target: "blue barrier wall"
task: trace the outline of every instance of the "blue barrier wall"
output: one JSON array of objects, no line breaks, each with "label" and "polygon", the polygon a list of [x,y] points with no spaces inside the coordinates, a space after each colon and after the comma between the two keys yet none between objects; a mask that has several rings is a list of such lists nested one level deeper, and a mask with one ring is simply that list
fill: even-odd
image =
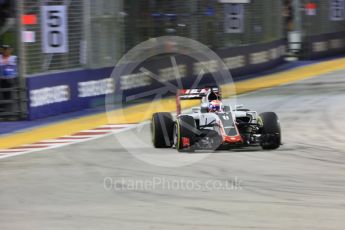
[{"label": "blue barrier wall", "polygon": [[[113,92],[121,88],[124,96],[132,95],[160,86],[156,83],[146,81],[141,87],[125,85],[126,81],[120,77],[114,81],[110,77],[113,68],[102,68],[104,69],[86,70],[81,70],[27,77],[26,81],[28,92],[29,104],[28,102],[29,119],[36,119],[46,117],[93,107],[99,105],[104,104],[105,95]],[[238,77],[246,74],[255,73],[269,69],[281,64],[284,62],[285,45],[283,40],[273,41],[273,42],[236,47],[219,50],[216,52],[230,68],[234,81]],[[193,71],[195,60],[190,60],[184,57],[177,57],[178,64],[184,63],[186,76],[182,78],[183,85],[188,87],[195,78]],[[159,59],[151,60],[142,64],[149,66],[150,71],[158,74],[162,68],[172,67],[170,61],[164,57]],[[204,84],[210,83],[210,74],[205,76]]]},{"label": "blue barrier wall", "polygon": [[[103,68],[105,69],[89,70],[80,70],[69,72],[58,73],[27,78],[26,81],[28,92],[29,104],[28,102],[29,119],[31,120],[55,115],[63,113],[70,112],[92,107],[100,101],[104,102],[104,94],[96,96],[84,97],[79,97],[78,83],[90,81],[98,81],[109,77],[113,68]],[[65,86],[67,87],[60,87]]]},{"label": "blue barrier wall", "polygon": [[342,55],[345,54],[345,31],[340,31],[342,32],[337,32],[318,35],[308,36],[304,39],[303,47],[304,53],[304,57],[310,59],[316,59],[321,58],[338,55]]}]

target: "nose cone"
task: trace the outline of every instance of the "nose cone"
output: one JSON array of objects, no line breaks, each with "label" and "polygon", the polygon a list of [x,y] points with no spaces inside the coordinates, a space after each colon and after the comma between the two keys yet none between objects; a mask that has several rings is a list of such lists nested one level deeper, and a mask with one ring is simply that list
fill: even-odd
[{"label": "nose cone", "polygon": [[243,141],[240,135],[235,135],[237,136],[225,136],[223,137],[223,141],[226,143],[231,143],[229,144],[236,143],[243,143]]}]

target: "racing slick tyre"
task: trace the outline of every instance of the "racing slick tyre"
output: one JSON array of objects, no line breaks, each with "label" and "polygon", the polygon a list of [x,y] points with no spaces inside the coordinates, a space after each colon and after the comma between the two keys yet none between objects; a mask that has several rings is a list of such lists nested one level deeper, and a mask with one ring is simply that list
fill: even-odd
[{"label": "racing slick tyre", "polygon": [[183,116],[178,117],[176,122],[175,125],[173,134],[174,138],[174,144],[176,148],[179,152],[192,152],[194,151],[193,146],[195,138],[197,131],[196,125],[193,117],[187,115],[183,115]]},{"label": "racing slick tyre", "polygon": [[274,112],[266,112],[259,115],[261,119],[262,125],[262,130],[263,138],[261,142],[261,147],[266,150],[273,150],[279,148],[281,144],[281,130],[278,117]]},{"label": "racing slick tyre", "polygon": [[171,113],[161,112],[159,113],[154,113],[152,117],[151,126],[152,141],[155,148],[167,148],[172,147],[173,143],[173,136],[174,122]]}]

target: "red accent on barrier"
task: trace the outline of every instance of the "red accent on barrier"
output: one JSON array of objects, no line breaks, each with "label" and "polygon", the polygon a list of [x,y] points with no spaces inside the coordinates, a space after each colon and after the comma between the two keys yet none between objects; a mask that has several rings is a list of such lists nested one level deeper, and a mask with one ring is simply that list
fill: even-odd
[{"label": "red accent on barrier", "polygon": [[58,142],[52,142],[54,141],[50,142],[40,141],[42,142],[36,142],[32,144],[37,144],[38,145],[43,144],[47,145],[47,144],[51,145],[56,144],[62,144],[71,143],[67,141],[65,143],[64,141],[60,142],[56,141]]},{"label": "red accent on barrier", "polygon": [[43,148],[47,148],[51,146],[47,145],[32,145],[30,146],[24,146],[9,148],[12,149],[34,149]]},{"label": "red accent on barrier", "polygon": [[56,139],[67,140],[75,140],[84,139],[88,139],[91,137],[60,137]]},{"label": "red accent on barrier", "polygon": [[305,5],[305,9],[306,15],[313,16],[317,15],[316,14],[317,5],[314,3],[310,2]]},{"label": "red accent on barrier", "polygon": [[0,154],[4,154],[5,156],[5,154],[18,153],[25,152],[25,150],[15,150],[13,151],[1,151]]},{"label": "red accent on barrier", "polygon": [[98,127],[100,128],[96,128],[92,130],[110,130],[111,131],[112,130],[123,129],[127,127]]},{"label": "red accent on barrier", "polygon": [[25,25],[36,25],[37,23],[37,16],[35,15],[31,15],[27,14],[29,15],[22,15],[21,20],[22,24]]},{"label": "red accent on barrier", "polygon": [[316,7],[318,6],[314,3],[310,3],[312,2],[306,4],[306,9],[311,10],[318,8]]},{"label": "red accent on barrier", "polygon": [[83,135],[87,136],[91,136],[102,135],[110,133],[108,132],[79,132],[72,135],[73,136],[83,136]]}]

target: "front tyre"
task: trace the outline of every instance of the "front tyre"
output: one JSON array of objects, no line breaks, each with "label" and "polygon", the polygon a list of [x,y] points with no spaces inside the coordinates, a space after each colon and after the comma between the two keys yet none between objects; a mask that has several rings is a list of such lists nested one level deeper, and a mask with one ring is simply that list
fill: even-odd
[{"label": "front tyre", "polygon": [[152,117],[151,126],[151,128],[152,142],[155,148],[167,148],[172,147],[173,143],[173,133],[174,123],[171,113],[162,112],[160,113],[154,113]]},{"label": "front tyre", "polygon": [[187,115],[183,115],[178,117],[174,128],[174,144],[176,148],[179,152],[190,152],[194,151],[193,146],[195,138],[197,131],[196,125],[193,117]]},{"label": "front tyre", "polygon": [[262,125],[262,134],[261,147],[265,150],[273,150],[279,148],[281,144],[281,130],[279,120],[277,115],[273,112],[266,112],[259,115],[261,119]]}]

